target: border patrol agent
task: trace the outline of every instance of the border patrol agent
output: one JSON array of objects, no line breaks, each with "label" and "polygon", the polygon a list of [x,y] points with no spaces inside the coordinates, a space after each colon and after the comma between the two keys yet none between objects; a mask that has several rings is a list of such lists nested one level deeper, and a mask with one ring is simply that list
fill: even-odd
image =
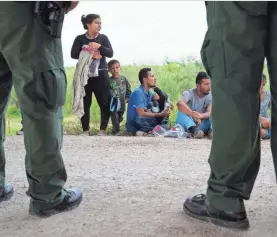
[{"label": "border patrol agent", "polygon": [[50,35],[44,24],[34,15],[34,2],[8,2],[2,1],[0,7],[0,118],[0,201],[7,200],[11,198],[13,194],[13,186],[5,183],[5,156],[3,144],[5,139],[5,112],[13,84],[17,94],[20,106],[23,112],[24,138],[26,153],[25,161],[27,178],[29,183],[29,187],[27,193],[31,198],[30,205],[30,213],[39,216],[49,216],[64,211],[69,210],[78,205],[82,199],[82,194],[80,190],[76,188],[64,190],[64,185],[67,179],[67,175],[63,160],[61,153],[63,138],[63,106],[65,102],[66,94],[66,77],[64,68],[61,39]]},{"label": "border patrol agent", "polygon": [[277,109],[276,105],[277,97],[277,6],[277,2],[260,1],[254,2],[244,1],[207,1],[206,5],[208,28],[202,48],[201,55],[203,63],[212,80],[212,88],[213,104],[212,108],[213,132],[213,138],[209,161],[211,171],[208,183],[207,193],[198,195],[187,199],[184,204],[184,211],[192,217],[211,222],[220,226],[238,229],[249,229],[249,222],[245,208],[244,201],[249,199],[259,170],[260,162],[260,129],[259,125],[260,97],[259,93],[265,57],[266,58],[271,80],[272,110],[272,134],[271,145],[275,169],[277,168]]}]

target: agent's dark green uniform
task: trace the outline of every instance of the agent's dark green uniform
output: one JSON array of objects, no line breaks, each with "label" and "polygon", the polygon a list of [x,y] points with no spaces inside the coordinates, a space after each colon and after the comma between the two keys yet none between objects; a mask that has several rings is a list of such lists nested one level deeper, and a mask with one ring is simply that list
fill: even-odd
[{"label": "agent's dark green uniform", "polygon": [[23,112],[24,138],[26,150],[26,172],[29,183],[29,187],[27,194],[31,196],[31,201],[30,208],[39,210],[51,208],[55,206],[63,200],[66,193],[63,189],[67,176],[61,153],[63,133],[62,123],[63,121],[63,111],[62,107],[65,103],[66,89],[67,84],[63,61],[61,39],[51,37],[34,16],[32,9],[32,2],[0,2],[0,116],[1,120],[0,129],[0,187],[3,187],[5,183],[5,157],[3,145],[5,137],[5,110],[7,106],[12,85],[14,85],[19,101],[20,107]]},{"label": "agent's dark green uniform", "polygon": [[259,119],[260,101],[259,90],[261,83],[264,61],[266,57],[271,81],[272,107],[272,137],[271,144],[275,169],[277,165],[277,109],[276,105],[277,95],[277,3],[264,1],[256,2],[233,2],[229,1],[219,2],[208,1],[207,6],[207,16],[208,28],[201,52],[203,63],[212,80],[212,88],[213,102],[212,109],[213,131],[213,139],[209,161],[211,169],[211,173],[208,182],[207,198],[209,203],[218,210],[237,212],[243,212],[245,209],[243,201],[249,199],[260,165],[260,138]]}]

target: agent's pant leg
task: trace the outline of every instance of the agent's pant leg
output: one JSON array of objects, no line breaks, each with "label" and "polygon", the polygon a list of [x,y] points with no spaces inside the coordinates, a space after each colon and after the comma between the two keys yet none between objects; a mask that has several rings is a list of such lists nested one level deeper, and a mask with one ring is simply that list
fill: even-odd
[{"label": "agent's pant leg", "polygon": [[212,87],[213,101],[212,110],[213,138],[209,161],[211,169],[211,174],[208,182],[207,199],[210,204],[219,210],[240,212],[244,210],[244,206],[243,199],[249,199],[259,169],[260,161],[260,140],[259,117],[260,103],[259,90],[261,82],[265,52],[267,28],[267,2],[215,2],[209,1],[207,5],[207,12],[208,28],[201,52],[202,60],[206,69],[212,80]]},{"label": "agent's pant leg", "polygon": [[269,29],[267,47],[266,53],[268,69],[270,81],[271,97],[272,101],[271,106],[272,110],[271,117],[271,128],[267,129],[267,133],[265,139],[271,138],[271,147],[275,169],[275,173],[277,173],[277,93],[276,95],[277,89],[277,54],[276,56],[277,50],[277,5],[275,1],[273,2],[269,2],[269,20],[268,18],[269,25]]},{"label": "agent's pant leg", "polygon": [[12,87],[12,75],[10,70],[5,60],[2,55],[1,53],[0,56],[0,188],[5,186],[5,157],[4,144],[6,132],[6,128],[5,113],[8,103]]},{"label": "agent's pant leg", "polygon": [[63,138],[63,106],[65,102],[66,90],[67,85],[65,71],[63,65],[63,59],[61,39],[51,37],[34,16],[32,2],[0,2],[0,51],[12,72],[14,85],[21,109],[23,113],[24,136],[24,140],[26,151],[25,165],[29,186],[27,193],[31,198],[30,208],[38,210],[51,208],[57,205],[64,199],[65,193],[63,188],[67,178],[67,176],[61,153]]}]

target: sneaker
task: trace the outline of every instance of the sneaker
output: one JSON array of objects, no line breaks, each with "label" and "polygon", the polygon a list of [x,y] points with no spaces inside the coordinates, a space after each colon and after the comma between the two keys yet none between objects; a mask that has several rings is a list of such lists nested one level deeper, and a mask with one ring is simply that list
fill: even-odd
[{"label": "sneaker", "polygon": [[29,212],[31,215],[35,215],[41,217],[49,217],[56,214],[63,212],[69,211],[74,209],[77,207],[78,207],[82,200],[82,193],[79,189],[75,188],[70,189],[65,190],[66,192],[66,194],[63,201],[61,203],[54,207],[50,209],[42,210],[37,211],[30,208]]},{"label": "sneaker", "polygon": [[151,131],[147,133],[147,136],[150,137],[154,137],[155,136],[153,132],[154,131]]},{"label": "sneaker", "polygon": [[89,136],[89,131],[85,131],[80,135],[85,136]]},{"label": "sneaker", "polygon": [[124,136],[124,132],[122,132],[118,131],[120,132],[116,132],[112,135],[117,136]]},{"label": "sneaker", "polygon": [[148,134],[142,131],[137,131],[136,134],[136,136],[147,136]]},{"label": "sneaker", "polygon": [[107,136],[107,132],[104,130],[100,130],[97,135],[100,136]]},{"label": "sneaker", "polygon": [[205,133],[204,135],[204,132],[197,127],[195,126],[196,127],[191,127],[189,130],[190,134],[191,132],[192,137],[196,139],[200,139],[204,137]]},{"label": "sneaker", "polygon": [[20,129],[22,130],[17,131],[16,134],[17,135],[23,135],[24,133],[23,128]]},{"label": "sneaker", "polygon": [[204,137],[205,134],[204,133],[202,130],[199,129],[197,130],[193,133],[193,137],[196,139],[200,139]]},{"label": "sneaker", "polygon": [[208,139],[212,139],[213,137],[213,131],[211,130],[209,130],[208,135],[207,134]]},{"label": "sneaker", "polygon": [[116,135],[115,136],[120,133],[120,130],[118,129],[113,128],[112,131],[112,135]]},{"label": "sneaker", "polygon": [[14,193],[14,190],[12,185],[6,184],[8,185],[6,185],[2,188],[0,188],[0,202],[5,201],[7,201],[11,199]]}]

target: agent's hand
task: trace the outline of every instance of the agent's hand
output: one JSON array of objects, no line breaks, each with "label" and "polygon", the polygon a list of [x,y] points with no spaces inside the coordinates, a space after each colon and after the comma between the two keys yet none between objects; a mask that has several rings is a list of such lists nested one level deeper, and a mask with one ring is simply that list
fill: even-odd
[{"label": "agent's hand", "polygon": [[94,49],[98,49],[102,46],[98,43],[93,42],[89,43],[88,47],[89,45],[89,48]]},{"label": "agent's hand", "polygon": [[71,11],[75,8],[76,8],[79,3],[79,1],[71,1],[69,8],[66,9],[66,14]]}]

